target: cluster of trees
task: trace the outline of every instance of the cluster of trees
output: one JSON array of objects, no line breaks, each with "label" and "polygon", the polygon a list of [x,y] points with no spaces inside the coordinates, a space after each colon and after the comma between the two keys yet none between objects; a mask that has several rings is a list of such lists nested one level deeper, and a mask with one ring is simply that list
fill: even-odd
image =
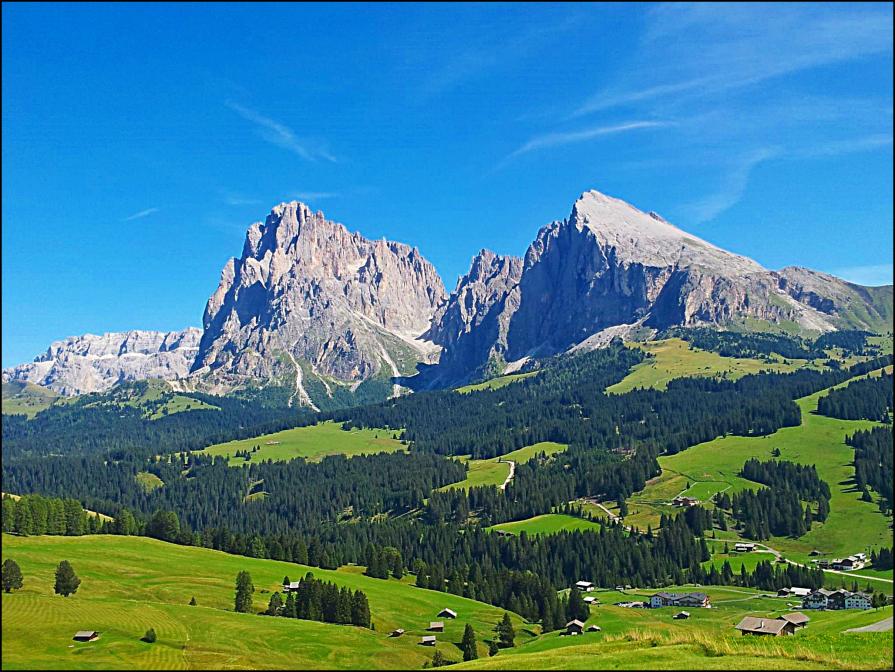
[{"label": "cluster of trees", "polygon": [[[744,463],[739,475],[746,479],[766,485],[774,489],[781,490],[785,489],[794,491],[802,501],[817,501],[824,500],[829,503],[831,492],[828,484],[819,478],[815,465],[804,465],[781,460],[760,461],[756,458],[751,458]],[[825,515],[820,520],[825,520]]]},{"label": "cluster of trees", "polygon": [[741,534],[745,537],[756,540],[765,540],[773,536],[786,536],[797,538],[809,531],[814,517],[808,505],[803,509],[798,495],[792,490],[784,490],[778,491],[767,487],[756,492],[748,489],[734,495],[732,499],[733,516],[740,522]]},{"label": "cluster of trees", "polygon": [[146,457],[155,456],[160,445],[171,451],[198,450],[212,444],[250,437],[316,422],[315,416],[311,411],[287,407],[288,389],[284,397],[276,388],[267,388],[246,396],[216,396],[192,392],[185,395],[216,408],[200,408],[153,418],[144,406],[131,403],[121,403],[121,397],[129,395],[146,381],[120,385],[108,393],[84,395],[64,404],[55,404],[29,420],[25,415],[2,415],[2,432],[4,443],[4,459],[26,456],[46,456],[50,454],[102,454],[120,452]]},{"label": "cluster of trees", "polygon": [[[74,571],[73,567],[66,559],[59,563],[55,572],[54,592],[65,597],[75,593],[78,589],[81,581]],[[19,565],[15,560],[8,558],[2,563],[2,572],[0,572],[0,583],[4,592],[9,593],[13,590],[21,589],[24,584],[24,578]]]},{"label": "cluster of trees", "polygon": [[[224,526],[232,530],[268,534],[294,530],[316,530],[322,522],[336,521],[348,509],[356,516],[368,518],[384,513],[402,513],[420,507],[429,491],[466,478],[466,469],[461,463],[432,454],[399,452],[349,457],[334,454],[314,464],[301,459],[284,462],[263,461],[238,469],[230,468],[224,458],[193,454],[173,454],[160,463],[130,456],[109,460],[97,456],[18,459],[3,462],[3,484],[12,491],[36,491],[46,495],[78,497],[89,509],[114,514],[123,506],[144,517],[157,510],[176,511],[191,529]],[[149,466],[165,482],[165,486],[146,493],[135,476]],[[265,500],[246,505],[245,495],[257,481],[264,481]]]},{"label": "cluster of trees", "polygon": [[[718,509],[730,509],[734,518],[738,521],[743,536],[757,540],[769,539],[771,535],[780,536],[800,537],[810,530],[813,521],[825,521],[829,513],[830,488],[828,484],[819,478],[814,466],[801,465],[787,461],[772,460],[763,462],[753,458],[746,462],[740,472],[743,477],[770,487],[756,491],[746,489],[730,498],[725,492],[717,495],[714,500]],[[812,511],[810,503],[802,509],[802,501],[816,503],[816,510]]]},{"label": "cluster of trees", "polygon": [[870,558],[873,569],[885,570],[893,568],[893,554],[892,549],[883,547],[877,552],[875,549],[871,551]]},{"label": "cluster of trees", "polygon": [[697,348],[715,352],[724,357],[769,359],[771,354],[778,354],[789,359],[812,359],[826,356],[822,349],[817,348],[816,344],[798,337],[779,334],[755,332],[749,333],[741,333],[729,331],[722,331],[706,328],[674,328],[667,331],[667,336],[681,338]]},{"label": "cluster of trees", "polygon": [[251,450],[238,450],[234,453],[234,457],[238,458],[242,458],[243,460],[248,461],[252,459],[252,454],[260,450],[260,446],[254,445]]},{"label": "cluster of trees", "polygon": [[391,547],[379,548],[372,544],[369,544],[365,555],[366,575],[376,578],[387,579],[391,576],[397,579],[401,579],[404,574],[404,563],[400,552],[397,548]]},{"label": "cluster of trees", "polygon": [[852,420],[864,419],[887,422],[893,407],[893,375],[884,373],[879,376],[853,381],[843,388],[834,389],[818,400],[818,412],[826,416]]},{"label": "cluster of trees", "polygon": [[2,532],[24,535],[57,535],[76,536],[86,534],[93,534],[105,531],[106,523],[96,515],[91,515],[84,511],[79,501],[72,498],[55,498],[32,494],[24,495],[17,499],[5,493],[2,499]]},{"label": "cluster of trees", "polygon": [[864,431],[858,431],[846,438],[846,443],[855,448],[855,469],[857,486],[866,493],[868,487],[872,488],[881,495],[882,499],[881,505],[889,516],[893,508],[893,434],[891,426],[874,428]]},{"label": "cluster of trees", "polygon": [[788,564],[775,565],[769,561],[760,561],[752,572],[748,572],[743,564],[739,573],[734,573],[729,563],[726,559],[720,570],[713,565],[708,571],[701,567],[690,572],[691,581],[705,585],[736,585],[770,591],[775,591],[785,587],[798,586],[816,589],[824,585],[824,570]]},{"label": "cluster of trees", "polygon": [[[340,624],[349,624],[367,628],[371,628],[371,617],[367,595],[361,590],[353,591],[346,587],[339,588],[336,584],[314,578],[313,573],[309,572],[299,582],[298,591],[288,591],[285,601],[277,591],[271,596],[265,615],[278,616]],[[283,579],[284,589],[290,584],[288,576]]]}]

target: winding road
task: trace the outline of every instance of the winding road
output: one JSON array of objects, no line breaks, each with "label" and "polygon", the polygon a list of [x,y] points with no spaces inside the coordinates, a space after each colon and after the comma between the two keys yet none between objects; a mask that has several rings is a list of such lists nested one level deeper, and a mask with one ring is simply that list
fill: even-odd
[{"label": "winding road", "polygon": [[[893,579],[863,575],[852,572],[847,572],[829,569],[822,569],[826,573],[837,574],[854,578],[880,581],[888,583],[893,583]],[[760,547],[773,554],[777,558],[781,557],[782,553],[764,544],[756,543],[756,547]],[[786,563],[802,567],[810,567],[802,563],[798,563],[792,560],[786,559]]]}]

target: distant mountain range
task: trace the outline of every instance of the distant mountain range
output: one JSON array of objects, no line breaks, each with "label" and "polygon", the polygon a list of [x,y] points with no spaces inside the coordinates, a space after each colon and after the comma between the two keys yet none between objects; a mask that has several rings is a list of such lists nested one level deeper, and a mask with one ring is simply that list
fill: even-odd
[{"label": "distant mountain range", "polygon": [[169,379],[176,388],[227,392],[235,389],[276,385],[292,389],[289,403],[312,407],[357,396],[382,398],[413,389],[448,386],[520,369],[528,361],[575,349],[599,347],[615,336],[644,338],[670,327],[710,326],[718,328],[816,333],[840,329],[892,330],[893,286],[865,287],[797,266],[771,272],[751,259],[728,252],[677,228],[653,212],[643,212],[625,202],[591,190],[577,199],[568,218],[543,227],[522,259],[482,250],[449,296],[434,267],[415,249],[401,243],[369,240],[295,201],[276,206],[264,220],[249,227],[241,256],[228,261],[204,312],[203,328],[167,333],[138,331],[76,337],[56,342],[34,362],[3,370],[3,381],[32,382],[66,395],[105,390],[119,382],[147,378]]}]

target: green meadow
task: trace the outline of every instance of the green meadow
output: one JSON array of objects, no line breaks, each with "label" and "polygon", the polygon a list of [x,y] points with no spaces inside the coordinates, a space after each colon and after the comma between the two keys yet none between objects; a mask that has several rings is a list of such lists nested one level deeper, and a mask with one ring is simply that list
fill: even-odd
[{"label": "green meadow", "polygon": [[525,463],[540,453],[544,453],[548,456],[566,450],[568,445],[552,442],[540,442],[508,453],[499,457],[480,460],[471,459],[467,457],[459,458],[468,464],[468,477],[462,481],[444,486],[439,490],[445,490],[461,488],[468,491],[470,487],[491,486],[499,487],[504,483],[509,473],[510,467],[508,462]]},{"label": "green meadow", "polygon": [[723,375],[733,379],[761,371],[791,371],[808,364],[808,360],[790,360],[786,364],[781,357],[771,363],[755,359],[723,357],[719,354],[690,347],[686,341],[676,338],[661,340],[631,344],[631,347],[638,347],[652,356],[640,364],[636,365],[623,380],[607,388],[607,392],[621,394],[637,388],[645,388],[666,389],[668,382],[675,378],[699,376],[718,376]]},{"label": "green meadow", "polygon": [[630,497],[628,523],[643,528],[648,524],[656,526],[661,513],[675,511],[668,503],[673,497],[683,492],[709,494],[724,484],[730,494],[746,487],[764,487],[736,476],[744,462],[749,458],[772,459],[774,449],[780,449],[780,459],[816,466],[820,478],[828,482],[831,488],[830,515],[824,523],[814,523],[811,530],[800,539],[772,538],[767,544],[785,553],[790,559],[806,563],[809,551],[816,549],[833,556],[846,555],[873,547],[892,546],[891,520],[881,514],[876,502],[862,502],[854,484],[853,449],[845,444],[845,437],[857,430],[877,426],[876,422],[841,420],[816,414],[818,399],[830,390],[824,390],[797,400],[803,420],[799,426],[783,428],[768,436],[760,437],[726,436],[694,446],[674,455],[659,457],[662,474],[648,483],[646,489]]},{"label": "green meadow", "polygon": [[545,534],[551,534],[563,531],[594,529],[599,531],[599,524],[574,516],[553,513],[539,515],[525,520],[503,523],[493,526],[489,529],[502,531],[517,534],[523,531],[530,535]]},{"label": "green meadow", "polygon": [[205,454],[227,457],[231,466],[240,466],[246,463],[244,459],[233,457],[237,451],[251,451],[257,445],[260,449],[251,455],[251,461],[256,462],[265,460],[284,461],[302,457],[316,462],[326,456],[336,454],[357,455],[399,451],[407,449],[400,439],[400,432],[381,429],[359,429],[343,430],[340,424],[329,421],[310,426],[295,428],[274,433],[210,446],[198,452]]},{"label": "green meadow", "polygon": [[529,372],[503,375],[485,381],[456,388],[456,391],[463,393],[479,390],[491,390],[496,389],[538,374],[537,370]]},{"label": "green meadow", "polygon": [[[2,596],[2,669],[177,669],[246,668],[315,669],[327,668],[362,669],[419,668],[432,657],[433,649],[417,644],[431,620],[445,620],[445,632],[437,634],[439,648],[448,659],[463,659],[458,647],[466,622],[472,624],[478,636],[480,656],[488,657],[486,642],[505,610],[451,594],[417,588],[406,581],[373,579],[362,575],[357,567],[326,571],[285,562],[236,556],[208,549],[179,546],[147,538],[97,535],[78,537],[20,537],[3,535],[2,556],[18,561],[24,576],[24,589]],[[242,569],[250,572],[255,588],[254,611],[261,612],[286,575],[295,581],[311,570],[317,577],[367,593],[375,631],[363,628],[233,612],[235,575]],[[65,598],[53,594],[53,574],[58,561],[68,559],[83,582],[75,595]],[[71,641],[76,630],[98,630],[102,635],[96,642],[78,643]],[[537,626],[527,626],[513,616],[520,644],[536,634]],[[139,641],[148,628],[155,628],[159,639],[154,645]],[[437,618],[437,612],[448,607],[459,613],[456,620]],[[398,639],[387,636],[394,628],[405,628],[406,634]],[[187,605],[194,596],[199,606]]]},{"label": "green meadow", "polygon": [[39,412],[48,408],[59,398],[58,394],[50,389],[35,385],[31,383],[25,383],[17,381],[2,383],[2,414],[23,414],[31,418]]},{"label": "green meadow", "polygon": [[[712,609],[690,608],[688,620],[674,620],[675,608],[636,609],[613,606],[617,602],[647,599],[654,591],[633,589],[622,592],[605,590],[589,593],[599,599],[600,606],[592,607],[586,625],[599,625],[601,632],[586,632],[579,636],[564,636],[558,632],[548,633],[510,650],[502,651],[497,657],[460,664],[459,669],[860,669],[892,669],[892,633],[844,633],[847,629],[877,622],[892,615],[892,608],[865,611],[811,612],[809,626],[792,637],[780,638],[742,637],[733,627],[745,615],[775,618],[790,611],[786,599],[762,597],[759,591],[729,587],[699,587],[712,598]],[[692,585],[679,588],[684,591],[698,589]]]}]

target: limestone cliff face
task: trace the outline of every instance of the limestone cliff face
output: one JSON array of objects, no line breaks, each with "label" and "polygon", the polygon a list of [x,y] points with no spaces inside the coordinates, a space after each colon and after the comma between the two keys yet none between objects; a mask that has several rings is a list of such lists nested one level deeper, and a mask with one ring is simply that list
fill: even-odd
[{"label": "limestone cliff face", "polygon": [[474,374],[466,368],[472,362],[475,369],[490,361],[503,362],[507,345],[507,331],[510,319],[517,306],[517,287],[522,274],[523,260],[517,257],[501,256],[483,248],[473,259],[469,273],[460,279],[450,298],[435,315],[429,336],[436,344],[450,347],[442,354],[438,369],[446,372],[463,371],[465,376]]},{"label": "limestone cliff face", "polygon": [[177,332],[135,331],[107,333],[102,335],[87,334],[53,342],[46,351],[32,362],[3,370],[3,383],[13,380],[27,382],[50,388],[64,395],[74,395],[104,391],[121,382],[153,378],[173,380],[187,376],[197,352],[201,331],[195,327]]},{"label": "limestone cliff face", "polygon": [[[806,330],[826,331],[838,328],[875,328],[886,316],[885,301],[879,301],[862,288],[827,275],[799,269],[771,272],[752,260],[721,249],[675,227],[656,214],[643,212],[623,201],[590,190],[577,200],[568,219],[547,224],[527,250],[521,269],[502,274],[490,271],[498,256],[476,257],[469,275],[461,280],[430,332],[444,349],[438,368],[425,373],[432,384],[447,381],[454,383],[490,372],[502,362],[517,362],[559,353],[583,343],[601,343],[600,332],[619,333],[619,325],[662,329],[673,326],[716,326],[747,325],[750,319],[772,324],[793,323]],[[869,309],[871,318],[861,320]]]},{"label": "limestone cliff face", "polygon": [[311,375],[331,382],[356,384],[380,373],[389,377],[412,372],[414,365],[437,352],[437,346],[421,338],[445,296],[443,285],[433,266],[413,247],[383,240],[371,241],[295,201],[276,206],[263,223],[253,224],[248,230],[241,258],[229,260],[222,271],[220,284],[207,303],[203,320],[204,331],[192,373],[227,389],[246,381],[293,380],[298,401],[313,406],[304,389],[301,378]]}]

